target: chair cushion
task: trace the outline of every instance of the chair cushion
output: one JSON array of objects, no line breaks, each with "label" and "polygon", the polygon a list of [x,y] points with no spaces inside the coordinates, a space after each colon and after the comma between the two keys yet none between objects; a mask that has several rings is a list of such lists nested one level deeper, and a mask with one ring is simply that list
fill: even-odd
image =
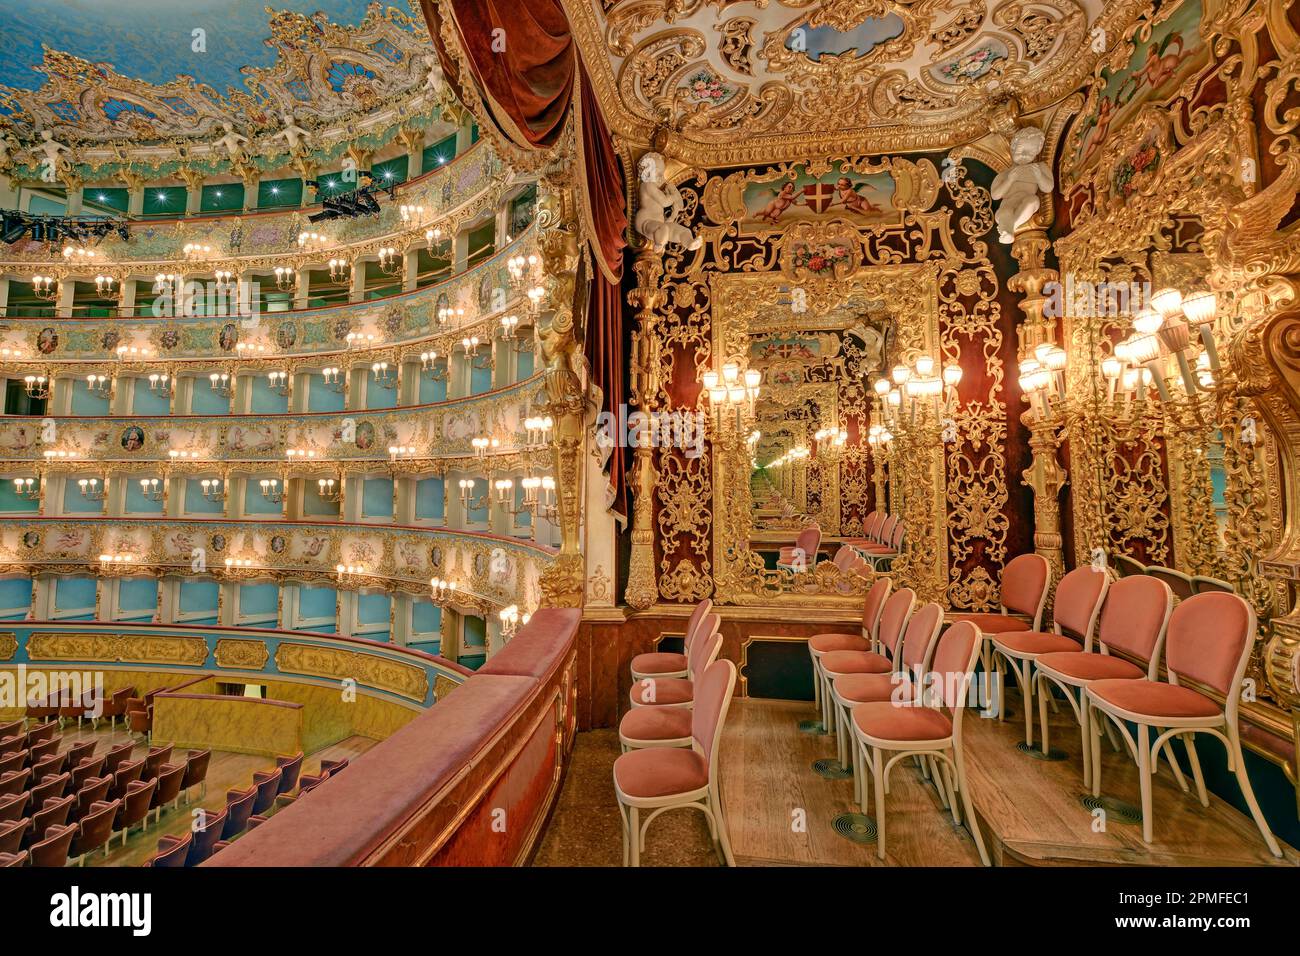
[{"label": "chair cushion", "polygon": [[810,640],[809,645],[814,652],[823,653],[838,651],[852,651],[865,652],[870,650],[870,642],[859,634],[839,633],[825,633],[814,635]]},{"label": "chair cushion", "polygon": [[683,672],[687,670],[687,659],[685,654],[666,652],[652,652],[640,654],[634,657],[631,663],[631,670],[639,674],[657,674]]},{"label": "chair cushion", "polygon": [[860,703],[887,701],[906,701],[912,699],[912,686],[910,678],[896,672],[885,674],[866,673],[862,674],[849,674],[835,679],[833,683],[834,691],[842,700]]},{"label": "chair cushion", "polygon": [[708,768],[703,756],[690,749],[659,747],[632,751],[617,758],[613,770],[615,783],[621,793],[634,798],[648,798],[661,797],[698,790],[708,785]]},{"label": "chair cushion", "polygon": [[876,554],[891,554],[895,553],[895,549],[889,546],[875,543],[868,543],[861,546],[861,549]]},{"label": "chair cushion", "polygon": [[1167,717],[1180,718],[1221,716],[1223,711],[1213,700],[1187,687],[1146,680],[1120,680],[1108,679],[1092,682],[1088,688],[1089,695],[1128,712],[1149,717]]},{"label": "chair cushion", "polygon": [[1146,674],[1140,667],[1121,658],[1095,653],[1085,653],[1081,651],[1045,653],[1037,658],[1036,665],[1040,668],[1077,682],[1087,682],[1109,679],[1142,679]]},{"label": "chair cushion", "polygon": [[842,650],[828,653],[822,656],[821,661],[824,671],[830,674],[888,674],[893,668],[891,662],[883,656],[874,652]]},{"label": "chair cushion", "polygon": [[1081,650],[1079,642],[1065,636],[1047,632],[1021,631],[1014,631],[1001,634],[994,639],[994,646],[1018,657],[1030,657],[1040,654],[1055,652],[1067,652]]},{"label": "chair cushion", "polygon": [[920,706],[898,706],[892,702],[870,702],[856,705],[852,710],[852,717],[857,728],[865,735],[882,740],[915,741],[939,740],[951,736],[952,724],[948,715],[930,707]]},{"label": "chair cushion", "polygon": [[693,681],[683,678],[647,678],[649,679],[635,681],[629,695],[633,705],[666,705],[687,703],[693,701]]},{"label": "chair cushion", "polygon": [[1007,615],[992,613],[962,613],[949,615],[946,619],[949,624],[961,621],[968,621],[974,624],[981,632],[986,634],[1011,632],[1016,631],[1029,631],[1031,622]]},{"label": "chair cushion", "polygon": [[648,706],[634,708],[626,713],[620,722],[619,729],[620,736],[630,740],[647,741],[661,741],[682,739],[691,737],[692,719],[692,710],[680,707],[655,707]]}]

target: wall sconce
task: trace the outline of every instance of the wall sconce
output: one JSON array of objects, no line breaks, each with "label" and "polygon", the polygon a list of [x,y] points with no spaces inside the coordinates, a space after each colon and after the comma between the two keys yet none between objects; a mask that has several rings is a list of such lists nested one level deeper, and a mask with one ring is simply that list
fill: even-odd
[{"label": "wall sconce", "polygon": [[235,285],[236,280],[235,275],[232,271],[225,269],[218,269],[213,272],[216,291],[221,292],[225,292]]},{"label": "wall sconce", "polygon": [[395,275],[402,271],[403,259],[394,247],[381,247],[378,251],[378,263],[383,274],[391,276]]},{"label": "wall sconce", "polygon": [[39,500],[41,493],[41,486],[39,482],[31,477],[26,478],[17,478],[13,479],[15,494],[22,499],[31,500]]},{"label": "wall sconce", "polygon": [[174,463],[182,461],[199,460],[201,456],[201,452],[195,451],[176,450],[174,449],[168,452],[169,459]]},{"label": "wall sconce", "polygon": [[414,446],[389,446],[388,449],[389,456],[391,461],[414,458],[417,451]]},{"label": "wall sconce", "polygon": [[331,258],[328,262],[329,278],[334,284],[341,285],[346,285],[350,284],[352,276],[352,265],[347,259],[339,258]]},{"label": "wall sconce", "polygon": [[79,457],[74,451],[61,450],[46,450],[42,453],[44,458],[48,461],[56,460],[59,461],[69,461],[78,459]]},{"label": "wall sconce", "polygon": [[322,478],[317,480],[317,488],[319,497],[326,502],[337,503],[343,498],[343,484],[341,480],[337,480],[333,478]]},{"label": "wall sconce", "polygon": [[512,279],[518,282],[524,277],[525,273],[534,270],[539,261],[538,257],[534,254],[526,257],[522,255],[513,256],[507,262],[507,268]]},{"label": "wall sconce", "polygon": [[228,397],[233,394],[233,381],[231,377],[228,373],[217,373],[213,372],[208,376],[212,391],[220,395]]},{"label": "wall sconce", "polygon": [[526,418],[524,424],[526,432],[528,445],[534,447],[541,447],[548,444],[554,423],[552,416],[536,416]]},{"label": "wall sconce", "polygon": [[143,478],[139,480],[142,495],[146,500],[155,501],[161,501],[164,496],[164,489],[157,478]]},{"label": "wall sconce", "polygon": [[270,371],[268,374],[269,390],[277,395],[287,396],[291,394],[286,371]]},{"label": "wall sconce", "polygon": [[89,501],[99,502],[106,498],[108,481],[106,478],[101,486],[99,479],[95,478],[87,479],[83,478],[78,480],[77,484],[82,497]]},{"label": "wall sconce", "polygon": [[531,511],[537,516],[553,523],[556,515],[555,496],[555,482],[552,476],[532,476],[523,478],[521,483],[524,493],[522,504],[522,508]]},{"label": "wall sconce", "polygon": [[299,247],[311,251],[319,250],[333,244],[331,239],[325,235],[312,231],[303,231],[298,234],[297,240]]},{"label": "wall sconce", "polygon": [[526,625],[530,619],[530,614],[520,615],[517,605],[512,604],[502,609],[498,615],[501,622],[501,629],[504,640],[511,640],[521,625]]},{"label": "wall sconce", "polygon": [[151,373],[148,378],[148,386],[151,392],[158,394],[165,394],[170,392],[172,380],[166,373]]},{"label": "wall sconce", "polygon": [[339,367],[326,367],[321,370],[322,379],[325,386],[335,393],[341,393],[344,389],[345,385]]},{"label": "wall sconce", "polygon": [[5,346],[0,347],[0,362],[22,361],[26,355],[25,351],[17,347]]},{"label": "wall sconce", "polygon": [[98,556],[99,571],[103,574],[111,574],[134,562],[134,555],[123,552],[117,553],[103,553]]},{"label": "wall sconce", "polygon": [[438,309],[437,317],[440,325],[445,325],[449,322],[454,321],[454,324],[459,327],[464,322],[464,309],[460,307],[455,307],[445,306]]},{"label": "wall sconce", "polygon": [[224,562],[225,566],[228,570],[239,570],[252,568],[254,563],[252,559],[246,558],[233,558],[227,557]]},{"label": "wall sconce", "polygon": [[732,361],[724,364],[721,374],[712,370],[705,372],[702,381],[706,395],[714,415],[715,425],[720,426],[728,412],[734,412],[737,430],[742,427],[742,419],[745,413],[752,415],[760,392],[762,373],[756,369],[748,369],[742,374],[738,363]]},{"label": "wall sconce", "polygon": [[278,266],[274,268],[275,281],[277,289],[281,291],[287,291],[295,288],[296,282],[296,272],[292,267],[286,266]]},{"label": "wall sconce", "polygon": [[440,227],[428,229],[424,233],[427,249],[432,253],[436,246],[441,242],[442,236],[442,231]]},{"label": "wall sconce", "polygon": [[475,479],[460,479],[458,484],[462,506],[466,512],[481,510],[487,506],[487,492],[477,498],[474,497]]},{"label": "wall sconce", "polygon": [[372,364],[371,368],[376,384],[383,389],[390,390],[396,387],[397,381],[396,377],[390,370],[389,363],[385,361]]},{"label": "wall sconce", "polygon": [[348,332],[345,338],[346,345],[350,349],[362,350],[372,347],[378,343],[378,338],[374,333]]},{"label": "wall sconce", "polygon": [[146,346],[120,345],[116,350],[116,354],[119,361],[126,363],[138,362],[147,360],[154,356],[154,350]]},{"label": "wall sconce", "polygon": [[227,497],[227,488],[221,479],[201,479],[200,484],[203,496],[206,500],[213,501],[224,501]]},{"label": "wall sconce", "polygon": [[285,451],[285,456],[287,461],[291,462],[295,461],[312,460],[317,458],[318,452],[314,449],[292,448]]},{"label": "wall sconce", "polygon": [[545,289],[539,285],[531,288],[526,292],[531,306],[534,311],[538,308],[541,301],[545,294]]},{"label": "wall sconce", "polygon": [[197,243],[186,243],[183,247],[182,251],[183,255],[186,259],[195,260],[205,259],[211,256],[213,252],[213,248],[209,245]]},{"label": "wall sconce", "polygon": [[155,275],[152,291],[155,295],[164,293],[173,287],[177,285],[181,278],[179,275],[170,273],[159,273]]},{"label": "wall sconce", "polygon": [[24,377],[24,386],[27,396],[36,399],[44,399],[48,397],[50,393],[50,380],[44,375],[28,375]]},{"label": "wall sconce", "polygon": [[115,281],[113,276],[105,274],[100,274],[95,277],[95,284],[97,294],[102,296],[112,292],[114,287]]},{"label": "wall sconce", "polygon": [[261,342],[238,342],[235,347],[236,354],[243,358],[260,358],[267,354],[269,350],[266,344]]},{"label": "wall sconce", "polygon": [[53,300],[57,298],[58,294],[58,282],[53,276],[36,274],[32,278],[33,291],[37,298],[48,300]]},{"label": "wall sconce", "polygon": [[282,503],[284,498],[284,489],[279,480],[274,479],[261,479],[259,482],[260,490],[263,497],[269,501],[276,504]]},{"label": "wall sconce", "polygon": [[448,375],[445,363],[441,366],[437,364],[438,353],[434,351],[420,353],[421,371],[434,381],[445,381]]},{"label": "wall sconce", "polygon": [[90,249],[82,246],[66,245],[61,252],[66,262],[74,262],[79,265],[92,262],[97,259],[101,258],[101,254],[96,250]]},{"label": "wall sconce", "polygon": [[475,457],[479,459],[485,459],[489,453],[496,453],[500,447],[500,441],[496,438],[489,438],[485,436],[481,436],[472,439],[471,444],[474,450]]},{"label": "wall sconce", "polygon": [[502,335],[503,339],[514,340],[519,321],[517,315],[509,315],[501,318]]},{"label": "wall sconce", "polygon": [[456,582],[435,577],[430,579],[430,590],[432,598],[436,602],[446,602],[454,599],[457,592],[457,586]]},{"label": "wall sconce", "polygon": [[419,205],[403,204],[399,206],[399,216],[403,226],[410,226],[415,225],[422,221],[424,217],[425,211],[424,207]]},{"label": "wall sconce", "polygon": [[92,395],[107,396],[110,394],[112,387],[112,381],[109,377],[92,373],[86,376],[87,388]]}]

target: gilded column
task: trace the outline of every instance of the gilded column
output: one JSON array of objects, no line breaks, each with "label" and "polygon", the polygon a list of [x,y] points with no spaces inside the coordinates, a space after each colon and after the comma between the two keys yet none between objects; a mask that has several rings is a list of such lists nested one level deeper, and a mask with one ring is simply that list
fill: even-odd
[{"label": "gilded column", "polygon": [[[628,295],[629,303],[637,307],[638,326],[632,340],[630,402],[644,413],[653,413],[659,386],[657,372],[658,365],[657,340],[654,335],[655,313],[664,300],[662,257],[647,246],[641,251],[634,265],[639,284]],[[656,474],[652,449],[648,442],[650,429],[639,429],[640,440],[633,453],[633,515],[628,583],[624,600],[631,607],[642,610],[654,604],[658,593],[654,555],[653,505]]]},{"label": "gilded column", "polygon": [[581,259],[571,184],[547,183],[538,205],[539,246],[543,261],[545,294],[539,303],[536,326],[542,351],[547,414],[554,420],[553,443],[555,479],[561,536],[560,552],[542,575],[543,605],[582,607],[585,593],[585,568],[580,533],[583,475],[582,461],[586,404],[585,362],[582,354],[583,320],[577,300],[577,282]]},{"label": "gilded column", "polygon": [[[1060,521],[1059,494],[1068,477],[1058,458],[1060,440],[1056,423],[1031,407],[1020,418],[1030,432],[1031,465],[1021,475],[1023,482],[1032,489],[1034,496],[1034,550],[1048,560],[1055,581],[1064,573],[1063,544]],[[1025,318],[1019,329],[1019,355],[1022,360],[1033,356],[1037,346],[1057,343],[1055,319],[1044,314],[1044,307],[1048,300],[1043,291],[1048,282],[1059,282],[1059,272],[1045,267],[1045,256],[1050,244],[1044,229],[1035,228],[1018,231],[1011,251],[1019,264],[1019,272],[1008,281],[1008,287],[1022,295],[1019,305]]]}]

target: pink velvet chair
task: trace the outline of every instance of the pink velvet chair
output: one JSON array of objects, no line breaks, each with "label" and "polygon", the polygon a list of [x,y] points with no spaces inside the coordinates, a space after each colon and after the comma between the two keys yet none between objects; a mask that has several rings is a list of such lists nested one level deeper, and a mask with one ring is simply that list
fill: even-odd
[{"label": "pink velvet chair", "polygon": [[877,854],[882,861],[886,856],[886,818],[885,799],[890,771],[901,761],[913,756],[935,760],[937,768],[932,777],[957,826],[964,817],[985,867],[991,863],[974,814],[966,778],[961,731],[962,717],[967,705],[974,668],[981,649],[980,634],[972,623],[962,622],[951,626],[941,639],[934,655],[933,667],[910,706],[893,701],[861,703],[852,708],[853,728],[859,750],[858,761],[871,774],[872,789],[864,778],[861,790],[861,809],[865,815],[869,810],[869,788],[874,790],[877,831]]},{"label": "pink velvet chair", "polygon": [[[637,749],[624,754],[614,762],[613,776],[623,829],[624,865],[639,866],[640,856],[644,850],[646,829],[656,816],[670,809],[689,808],[701,811],[707,819],[717,852],[725,865],[735,866],[719,790],[720,742],[736,679],[736,667],[731,661],[721,660],[710,664],[700,675],[697,703],[691,714],[692,749],[661,747]],[[650,811],[642,824],[640,815],[642,811]]]},{"label": "pink velvet chair", "polygon": [[631,673],[634,681],[649,677],[659,677],[670,678],[687,676],[688,664],[687,657],[691,644],[705,618],[712,611],[712,601],[707,598],[698,603],[693,610],[684,630],[683,650],[681,653],[657,651],[636,655],[631,662]]},{"label": "pink velvet chair", "polygon": [[819,660],[825,682],[823,689],[831,717],[830,731],[836,735],[838,750],[844,752],[840,737],[848,731],[839,725],[833,701],[831,686],[836,679],[851,674],[887,674],[896,669],[894,662],[902,638],[915,605],[915,592],[909,588],[900,588],[889,596],[882,609],[878,626],[879,650],[841,650],[824,653]]},{"label": "pink velvet chair", "polygon": [[[929,603],[916,610],[911,616],[902,639],[901,648],[893,657],[894,669],[887,673],[855,673],[839,677],[831,683],[831,695],[837,711],[837,724],[842,727],[850,726],[852,708],[861,703],[896,700],[911,701],[913,688],[928,669],[943,622],[943,608],[936,603]],[[842,766],[849,765],[852,749],[849,733],[836,735],[840,748],[839,760]],[[854,760],[855,789],[861,786],[860,768]]]},{"label": "pink velvet chair", "polygon": [[1035,553],[1027,553],[1012,559],[1003,569],[1000,590],[1001,612],[953,612],[946,615],[949,623],[965,621],[973,623],[982,634],[981,663],[983,673],[985,702],[1003,712],[999,694],[996,703],[993,691],[993,660],[989,640],[991,635],[1016,631],[1039,631],[1050,586],[1050,566],[1045,558]]},{"label": "pink velvet chair", "polygon": [[1032,706],[1034,685],[1032,674],[1035,660],[1041,655],[1054,652],[1091,651],[1094,629],[1109,586],[1109,574],[1085,564],[1064,575],[1057,586],[1053,610],[1053,628],[1050,633],[1035,630],[1006,632],[992,635],[995,663],[999,656],[1008,663],[1022,693],[1025,727],[1025,745],[1032,746],[1033,710]]},{"label": "pink velvet chair", "polygon": [[[1158,661],[1174,600],[1168,585],[1154,577],[1128,576],[1113,582],[1108,588],[1096,636],[1101,652],[1067,651],[1042,654],[1035,660],[1043,752],[1049,751],[1046,695],[1051,693],[1050,683],[1062,690],[1080,725],[1084,786],[1091,786],[1091,733],[1085,690],[1092,681],[1104,679],[1155,680],[1158,675]],[[1119,651],[1124,657],[1112,655],[1111,650]],[[1141,661],[1144,667],[1125,658]]]},{"label": "pink velvet chair", "polygon": [[868,592],[864,601],[860,633],[830,632],[813,635],[809,641],[809,651],[813,666],[814,704],[822,714],[823,727],[829,734],[833,721],[825,677],[819,659],[828,652],[842,650],[871,651],[878,647],[878,629],[881,611],[892,589],[892,580],[887,577],[876,578]]},{"label": "pink velvet chair", "polygon": [[776,565],[778,569],[799,573],[811,571],[815,566],[823,530],[817,525],[813,525],[802,530],[797,537],[795,545],[782,548]]},{"label": "pink velvet chair", "polygon": [[[689,678],[662,678],[648,677],[635,683],[628,694],[633,708],[652,707],[675,707],[692,708],[694,700],[694,681],[717,657],[720,651],[722,640],[716,624],[706,620],[706,630],[693,643],[690,656]],[[709,615],[710,619],[718,615]]]},{"label": "pink velvet chair", "polygon": [[[1153,840],[1152,773],[1155,756],[1176,737],[1183,739],[1202,806],[1210,805],[1195,745],[1195,734],[1204,732],[1221,740],[1227,748],[1229,768],[1235,772],[1244,799],[1270,852],[1276,857],[1283,856],[1255,797],[1243,759],[1238,720],[1244,674],[1256,632],[1256,615],[1250,604],[1235,594],[1217,592],[1193,595],[1180,602],[1170,616],[1165,644],[1165,666],[1170,681],[1107,679],[1092,681],[1085,689],[1093,721],[1110,720],[1129,743],[1138,763],[1143,817],[1143,840],[1149,844]],[[1100,737],[1092,735],[1092,784],[1094,796],[1101,794]],[[1184,683],[1186,679],[1222,695],[1226,706]],[[1128,724],[1136,724],[1136,740],[1128,729]],[[1171,752],[1170,762],[1177,765]]]}]

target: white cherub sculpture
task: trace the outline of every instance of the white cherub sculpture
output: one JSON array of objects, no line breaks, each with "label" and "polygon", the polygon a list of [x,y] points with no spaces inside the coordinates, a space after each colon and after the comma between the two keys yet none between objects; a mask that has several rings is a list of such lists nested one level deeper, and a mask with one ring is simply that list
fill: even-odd
[{"label": "white cherub sculpture", "polygon": [[38,150],[44,154],[44,158],[41,162],[44,169],[42,176],[46,181],[50,181],[68,162],[62,154],[67,153],[71,155],[71,149],[53,138],[53,134],[48,130],[41,131],[42,143],[37,146]]},{"label": "white cherub sculpture", "polygon": [[683,200],[677,188],[665,179],[665,158],[657,152],[651,151],[642,156],[638,166],[640,179],[639,206],[635,221],[636,230],[645,237],[654,251],[662,251],[670,241],[690,250],[699,249],[702,239],[694,235],[691,230],[675,220],[682,210]]},{"label": "white cherub sculpture", "polygon": [[283,129],[274,135],[272,139],[283,138],[287,145],[291,154],[297,155],[305,146],[310,134],[307,130],[296,124],[296,119],[293,113],[286,111],[281,116],[285,125]]},{"label": "white cherub sculpture", "polygon": [[1040,208],[1039,192],[1050,192],[1054,185],[1054,176],[1048,164],[1037,160],[1045,140],[1044,133],[1036,127],[1026,126],[1016,130],[1009,142],[1013,165],[996,176],[990,187],[990,196],[1000,202],[995,215],[1000,241],[1005,244],[1013,243],[1015,230],[1034,216]]},{"label": "white cherub sculpture", "polygon": [[214,147],[222,147],[226,149],[232,162],[239,163],[245,156],[244,145],[250,142],[247,137],[235,132],[230,122],[221,122],[225,134],[214,142]]}]

